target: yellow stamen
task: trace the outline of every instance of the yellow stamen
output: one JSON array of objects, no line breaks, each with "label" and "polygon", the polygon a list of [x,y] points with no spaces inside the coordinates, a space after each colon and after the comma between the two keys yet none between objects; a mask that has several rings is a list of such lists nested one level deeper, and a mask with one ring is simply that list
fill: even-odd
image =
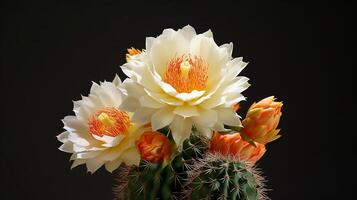
[{"label": "yellow stamen", "polygon": [[163,78],[164,82],[169,84],[176,89],[180,93],[184,92],[187,93],[191,92],[194,90],[200,91],[205,90],[208,78],[208,65],[201,57],[189,55],[184,54],[184,55],[177,57],[172,58],[168,64]]},{"label": "yellow stamen", "polygon": [[104,113],[102,113],[99,115],[98,115],[97,119],[102,123],[107,126],[110,126],[115,124],[115,122],[108,114],[103,112]]},{"label": "yellow stamen", "polygon": [[184,78],[185,79],[189,78],[188,77],[189,72],[191,67],[191,64],[187,61],[189,60],[186,60],[180,64],[181,74]]}]

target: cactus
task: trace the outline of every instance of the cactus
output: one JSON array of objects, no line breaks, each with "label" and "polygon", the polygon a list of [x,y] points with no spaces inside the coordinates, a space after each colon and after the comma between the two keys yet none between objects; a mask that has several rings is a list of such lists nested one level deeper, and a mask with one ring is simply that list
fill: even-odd
[{"label": "cactus", "polygon": [[[182,189],[183,180],[187,179],[187,170],[192,166],[192,162],[197,159],[202,158],[203,152],[206,150],[207,146],[206,140],[202,137],[198,135],[196,129],[193,128],[190,138],[184,142],[182,152],[176,151],[176,154],[172,156],[172,160],[167,163],[152,163],[142,160],[139,167],[130,166],[122,166],[119,170],[118,179],[118,184],[115,189],[116,199],[128,199],[133,200],[138,199],[145,199],[149,200],[154,199],[160,199],[164,200],[177,198],[182,194],[180,190]],[[159,131],[165,134],[172,140],[169,129],[166,128]]]},{"label": "cactus", "polygon": [[168,165],[149,163],[145,161],[142,161],[139,167],[133,167],[123,166],[118,176],[118,180],[119,184],[115,189],[116,199],[125,199],[138,200],[145,199],[149,200],[158,199],[166,200],[171,199],[175,199],[172,192],[172,188],[177,182],[178,176],[175,170],[181,167],[180,157],[178,156]]},{"label": "cactus", "polygon": [[[251,163],[243,161],[239,161],[235,158],[217,153],[205,153],[208,147],[206,139],[198,135],[195,129],[193,129],[190,138],[184,142],[182,152],[176,152],[171,161],[167,163],[152,163],[142,160],[139,167],[131,167],[125,166],[119,169],[118,181],[119,183],[116,189],[116,195],[117,199],[145,199],[149,200],[158,199],[166,200],[171,199],[190,199],[194,200],[205,199],[217,199],[248,200],[267,199],[265,195],[264,180],[257,169]],[[170,138],[169,130],[164,129],[159,132],[166,132]]]},{"label": "cactus", "polygon": [[246,200],[267,199],[265,195],[264,180],[259,171],[250,164],[243,161],[237,161],[237,160],[228,158],[219,154],[207,153],[203,158],[197,159],[188,173],[188,177],[184,187],[184,199],[190,199],[194,200],[205,199],[219,199]]}]

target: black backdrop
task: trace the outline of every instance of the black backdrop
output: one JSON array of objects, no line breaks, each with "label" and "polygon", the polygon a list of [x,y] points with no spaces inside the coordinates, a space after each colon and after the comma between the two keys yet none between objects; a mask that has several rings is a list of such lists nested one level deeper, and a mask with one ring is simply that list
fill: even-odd
[{"label": "black backdrop", "polygon": [[[1,132],[1,199],[112,199],[113,175],[102,169],[92,175],[86,173],[85,167],[80,166],[70,171],[69,155],[58,150],[60,144],[54,137],[62,131],[61,119],[66,115],[72,114],[72,100],[78,100],[81,94],[87,95],[92,81],[111,80],[116,72],[124,78],[119,66],[124,63],[126,48],[131,47],[144,48],[145,36],[158,36],[164,28],[171,27],[175,29],[191,24],[199,33],[211,28],[218,44],[232,41],[234,45],[234,57],[241,56],[250,64],[241,74],[250,78],[251,87],[244,93],[248,100],[243,106],[247,107],[251,102],[273,94],[284,103],[281,125],[283,137],[277,141],[268,145],[268,151],[259,164],[269,179],[268,185],[272,190],[268,195],[273,199],[344,199],[340,189],[344,186],[340,181],[336,162],[340,159],[337,150],[343,146],[334,135],[338,128],[334,120],[337,115],[341,115],[336,108],[338,98],[337,91],[338,80],[335,71],[343,67],[337,54],[341,49],[343,41],[343,16],[339,11],[340,7],[332,4],[288,3],[283,1],[238,3],[220,1],[213,3],[205,2],[161,1],[157,3],[141,3],[137,1],[95,3],[90,0],[80,4],[74,4],[44,1],[40,3],[29,2],[21,3],[15,1],[10,5],[3,7],[2,17],[1,88],[2,109]],[[345,87],[351,87],[352,82],[344,79]]]}]

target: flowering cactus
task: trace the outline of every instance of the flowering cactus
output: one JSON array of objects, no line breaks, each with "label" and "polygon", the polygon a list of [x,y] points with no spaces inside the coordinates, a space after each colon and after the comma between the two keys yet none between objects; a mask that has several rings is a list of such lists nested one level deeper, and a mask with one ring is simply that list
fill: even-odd
[{"label": "flowering cactus", "polygon": [[281,112],[282,102],[276,102],[274,96],[270,96],[258,102],[253,104],[249,109],[245,118],[242,123],[244,128],[240,131],[244,139],[250,142],[252,141],[257,142],[263,144],[270,142],[279,138],[278,132],[279,134],[280,129],[277,129],[282,113]]},{"label": "flowering cactus", "polygon": [[239,102],[246,99],[241,93],[249,87],[248,78],[238,75],[248,64],[241,58],[232,57],[233,43],[217,45],[210,30],[199,35],[190,25],[178,30],[165,29],[160,36],[146,38],[146,49],[139,50],[131,47],[126,55],[126,63],[120,67],[128,77],[122,83],[118,76],[111,82],[93,83],[89,95],[74,103],[74,115],[63,118],[65,131],[56,137],[63,143],[59,150],[71,153],[72,167],[85,164],[89,172],[94,173],[103,166],[110,172],[118,171],[118,184],[115,188],[115,199],[145,199],[149,200],[164,199],[213,199],[260,200],[265,199],[264,181],[255,167],[256,163],[266,152],[265,144],[279,138],[277,127],[281,116],[282,102],[276,102],[273,96],[264,99],[252,105],[242,123],[237,112],[240,106]]}]

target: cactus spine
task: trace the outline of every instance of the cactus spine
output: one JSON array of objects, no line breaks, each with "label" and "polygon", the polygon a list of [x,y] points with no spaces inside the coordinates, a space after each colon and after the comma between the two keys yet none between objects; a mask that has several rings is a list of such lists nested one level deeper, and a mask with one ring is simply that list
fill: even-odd
[{"label": "cactus spine", "polygon": [[[190,138],[184,142],[182,152],[176,152],[171,161],[167,163],[162,163],[156,164],[141,160],[139,167],[132,167],[124,166],[119,169],[118,181],[119,183],[115,189],[116,199],[144,200],[160,199],[164,200],[171,199],[175,199],[182,195],[182,187],[183,181],[187,179],[187,171],[196,159],[201,158],[203,153],[207,147],[205,140],[197,134],[197,130],[193,129]],[[163,129],[159,132],[166,133],[171,140],[169,129]]]},{"label": "cactus spine", "polygon": [[219,199],[224,200],[228,199],[237,200],[249,200],[266,199],[264,192],[265,192],[264,185],[264,181],[259,172],[248,163],[228,158],[218,154],[207,153],[202,159],[197,159],[188,173],[188,177],[184,187],[184,199],[190,199],[194,200],[205,199]]}]

